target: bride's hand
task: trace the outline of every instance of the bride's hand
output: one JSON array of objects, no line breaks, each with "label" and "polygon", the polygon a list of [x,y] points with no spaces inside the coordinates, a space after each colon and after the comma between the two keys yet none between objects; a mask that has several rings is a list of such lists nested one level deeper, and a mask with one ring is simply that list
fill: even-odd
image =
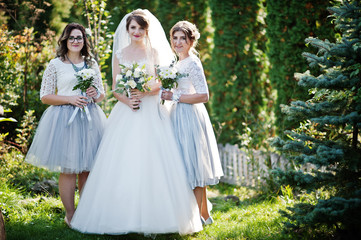
[{"label": "bride's hand", "polygon": [[136,111],[139,109],[139,105],[141,101],[137,98],[133,98],[134,97],[130,98],[127,98],[127,104],[132,110],[133,111],[135,112]]},{"label": "bride's hand", "polygon": [[144,92],[142,92],[137,89],[133,89],[132,88],[131,93],[132,98],[135,98],[140,99],[144,97],[145,95],[146,97],[146,93]]}]

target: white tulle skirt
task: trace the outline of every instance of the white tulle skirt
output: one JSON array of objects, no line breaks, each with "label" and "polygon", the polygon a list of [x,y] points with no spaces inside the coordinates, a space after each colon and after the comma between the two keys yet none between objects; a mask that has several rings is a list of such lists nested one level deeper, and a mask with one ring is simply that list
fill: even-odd
[{"label": "white tulle skirt", "polygon": [[84,233],[112,234],[142,233],[146,234],[169,233],[178,232],[182,234],[197,232],[202,229],[198,207],[193,192],[187,182],[185,169],[180,154],[171,126],[169,115],[159,104],[157,96],[143,97],[140,109],[136,112],[132,112],[129,107],[119,101],[115,106],[108,119],[105,132],[96,157],[96,161],[82,193],[77,209],[71,223],[72,228]]},{"label": "white tulle skirt", "polygon": [[223,174],[216,140],[209,116],[204,104],[194,104],[178,103],[171,106],[171,116],[173,127],[181,152],[186,168],[188,182],[192,189],[196,187],[203,187],[209,185],[213,185],[218,183],[220,178]]},{"label": "white tulle skirt", "polygon": [[91,103],[88,107],[91,118],[89,122],[84,111],[79,110],[73,121],[69,126],[68,123],[76,107],[69,105],[50,106],[44,112],[40,121],[30,148],[25,159],[27,162],[39,167],[43,167],[53,171],[65,173],[80,173],[84,171],[90,171],[93,165],[96,153],[103,134],[106,119],[105,115],[98,105]]}]

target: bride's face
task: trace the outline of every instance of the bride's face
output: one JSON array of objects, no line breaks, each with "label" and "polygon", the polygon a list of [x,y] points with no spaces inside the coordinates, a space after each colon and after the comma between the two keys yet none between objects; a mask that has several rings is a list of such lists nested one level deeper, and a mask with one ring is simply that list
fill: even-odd
[{"label": "bride's face", "polygon": [[189,38],[181,31],[177,31],[173,33],[172,40],[172,46],[175,51],[179,54],[183,54],[188,53],[191,47],[191,42]]},{"label": "bride's face", "polygon": [[146,35],[146,30],[141,26],[134,20],[132,20],[129,25],[128,32],[129,35],[132,41],[142,41]]}]

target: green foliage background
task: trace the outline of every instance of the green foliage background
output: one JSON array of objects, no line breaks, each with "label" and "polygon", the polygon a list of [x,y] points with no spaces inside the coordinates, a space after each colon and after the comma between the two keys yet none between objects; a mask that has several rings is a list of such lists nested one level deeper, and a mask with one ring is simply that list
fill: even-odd
[{"label": "green foliage background", "polygon": [[304,39],[308,36],[316,36],[321,39],[325,39],[334,40],[334,31],[330,21],[327,17],[329,13],[326,8],[333,5],[337,1],[314,0],[291,0],[287,1],[271,0],[266,0],[267,10],[267,15],[266,20],[267,28],[266,35],[268,39],[267,50],[267,54],[269,58],[270,64],[269,78],[273,87],[277,93],[275,101],[274,110],[276,120],[275,124],[278,134],[282,134],[285,129],[289,129],[296,126],[296,121],[288,121],[281,112],[281,104],[287,104],[296,99],[306,99],[308,94],[307,90],[299,87],[294,76],[294,72],[304,72],[307,68],[307,63],[301,56],[302,52],[306,51],[306,48]]},{"label": "green foliage background", "polygon": [[229,1],[223,2],[212,0],[210,4],[212,15],[212,21],[215,29],[214,36],[214,47],[211,54],[212,58],[211,68],[210,87],[212,93],[211,108],[213,120],[218,123],[219,141],[223,143],[237,143],[246,147],[250,145],[255,148],[259,148],[262,142],[268,134],[264,134],[266,118],[260,114],[266,103],[270,93],[263,70],[267,71],[265,55],[264,54],[264,45],[265,39],[262,30],[264,26],[262,15],[264,9],[260,1]]},{"label": "green foliage background", "polygon": [[[137,8],[147,8],[161,21],[167,35],[173,24],[180,20],[189,20],[197,25],[201,34],[198,49],[206,74],[211,96],[210,101],[207,105],[219,142],[237,144],[245,148],[269,148],[267,139],[275,135],[275,128],[280,132],[285,128],[289,128],[293,124],[286,121],[280,111],[280,104],[288,103],[292,99],[304,97],[307,93],[296,86],[296,81],[293,77],[293,72],[306,70],[306,65],[300,54],[306,47],[303,39],[311,34],[332,39],[334,33],[328,19],[325,7],[330,5],[331,1],[322,0],[312,1],[290,1],[285,2],[272,0],[247,1],[243,0],[220,1],[214,0],[179,0],[173,1],[168,0],[122,1],[110,0],[106,1],[92,1],[100,6],[105,3],[105,16],[107,30],[102,33],[105,40],[98,47],[103,53],[101,60],[103,77],[108,88],[107,99],[100,104],[108,114],[115,102],[109,90],[111,83],[110,54],[105,47],[111,48],[108,34],[112,34],[125,14]],[[4,0],[0,13],[0,20],[7,25],[7,38],[22,34],[23,29],[33,27],[31,41],[25,44],[37,46],[30,52],[21,52],[23,61],[15,67],[19,72],[10,67],[3,80],[2,89],[14,88],[3,82],[13,74],[19,83],[15,87],[13,100],[2,104],[7,108],[15,108],[13,115],[16,119],[21,119],[26,110],[34,110],[38,120],[46,107],[41,104],[37,96],[40,88],[42,73],[50,59],[55,56],[56,40],[66,23],[76,21],[87,27],[87,19],[84,15],[84,1],[79,0],[43,1],[34,0],[28,1],[12,1]],[[22,71],[27,65],[28,71]],[[28,16],[33,16],[29,22]],[[15,66],[13,61],[9,66]]]}]

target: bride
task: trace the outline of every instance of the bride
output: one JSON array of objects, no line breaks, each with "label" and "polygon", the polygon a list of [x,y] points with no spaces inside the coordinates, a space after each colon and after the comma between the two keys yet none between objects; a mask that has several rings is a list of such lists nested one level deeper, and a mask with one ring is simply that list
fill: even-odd
[{"label": "bride", "polygon": [[[133,91],[130,99],[125,95],[114,93],[115,97],[119,100],[113,109],[108,119],[107,126],[97,153],[95,164],[84,188],[76,211],[71,223],[72,228],[85,233],[112,234],[124,234],[132,232],[148,234],[178,232],[182,235],[202,230],[202,226],[196,200],[187,182],[185,169],[173,134],[169,114],[160,103],[158,97],[159,83],[151,79],[150,92]],[[147,10],[138,9],[126,15],[122,20],[115,33],[113,51],[113,88],[114,90],[116,75],[121,72],[119,64],[128,65],[135,62],[141,65],[145,64],[148,74],[155,76],[154,64],[169,65],[174,58],[173,54],[159,21]]]}]

